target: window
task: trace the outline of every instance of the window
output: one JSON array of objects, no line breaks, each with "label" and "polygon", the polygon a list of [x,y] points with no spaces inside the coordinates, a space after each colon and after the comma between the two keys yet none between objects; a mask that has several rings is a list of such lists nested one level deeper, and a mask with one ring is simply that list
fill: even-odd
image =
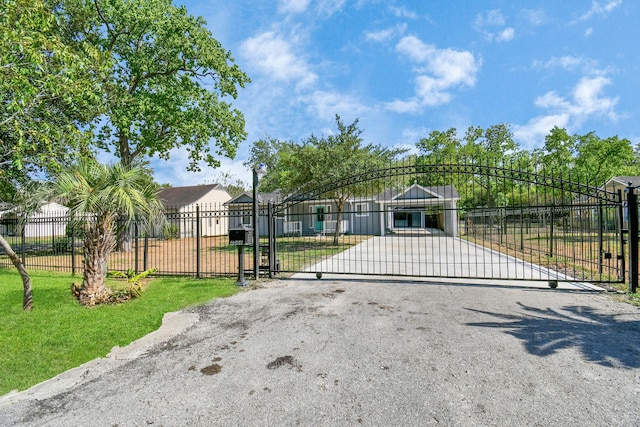
[{"label": "window", "polygon": [[369,215],[368,204],[366,203],[359,203],[355,204],[355,216],[358,217],[368,217]]},{"label": "window", "polygon": [[252,214],[250,213],[243,213],[242,218],[242,224],[245,225],[249,226],[252,225]]}]

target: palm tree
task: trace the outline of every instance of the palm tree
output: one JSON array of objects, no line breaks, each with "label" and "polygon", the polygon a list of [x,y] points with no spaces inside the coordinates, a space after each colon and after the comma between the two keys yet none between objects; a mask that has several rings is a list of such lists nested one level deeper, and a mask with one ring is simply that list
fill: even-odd
[{"label": "palm tree", "polygon": [[54,193],[65,203],[70,210],[72,221],[81,226],[84,232],[83,263],[83,279],[82,286],[76,290],[81,303],[90,305],[110,300],[111,292],[105,285],[109,255],[115,249],[118,226],[127,227],[134,218],[138,219],[141,225],[146,226],[151,224],[163,214],[163,204],[157,197],[157,188],[151,181],[143,168],[134,166],[128,168],[119,164],[103,165],[91,160],[81,160],[76,166],[62,173],[58,178]]}]

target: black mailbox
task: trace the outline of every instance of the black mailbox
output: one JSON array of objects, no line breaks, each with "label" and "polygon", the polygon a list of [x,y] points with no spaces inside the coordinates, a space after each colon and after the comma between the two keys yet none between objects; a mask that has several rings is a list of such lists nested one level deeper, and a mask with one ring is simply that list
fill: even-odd
[{"label": "black mailbox", "polygon": [[253,228],[246,226],[242,224],[238,224],[237,226],[229,229],[229,244],[240,246],[247,246],[253,244]]}]

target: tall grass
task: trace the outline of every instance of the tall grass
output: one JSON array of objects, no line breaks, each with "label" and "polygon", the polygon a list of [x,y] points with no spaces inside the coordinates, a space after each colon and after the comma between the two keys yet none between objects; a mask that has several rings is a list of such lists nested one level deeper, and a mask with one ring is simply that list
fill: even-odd
[{"label": "tall grass", "polygon": [[170,277],[155,278],[148,283],[142,296],[125,304],[89,308],[81,307],[71,294],[70,287],[74,281],[79,282],[79,278],[67,274],[44,272],[31,272],[35,305],[30,313],[22,310],[22,285],[19,275],[12,270],[0,268],[0,396],[14,389],[22,390],[95,358],[104,356],[115,346],[124,346],[158,328],[165,313],[233,294],[239,290],[232,279],[222,278],[202,280]]}]

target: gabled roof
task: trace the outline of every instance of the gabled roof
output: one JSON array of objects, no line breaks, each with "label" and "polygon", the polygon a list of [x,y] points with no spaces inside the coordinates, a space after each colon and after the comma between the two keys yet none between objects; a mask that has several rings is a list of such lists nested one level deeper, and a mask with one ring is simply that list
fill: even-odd
[{"label": "gabled roof", "polygon": [[[225,201],[225,205],[236,204],[249,204],[253,202],[253,196],[249,192],[245,192],[241,194],[226,202]],[[262,204],[270,202],[277,202],[281,200],[281,195],[279,191],[271,193],[258,193],[258,202]]]},{"label": "gabled roof", "polygon": [[605,185],[605,186],[611,183],[617,186],[627,187],[629,183],[634,187],[640,187],[640,176],[617,176],[619,177],[614,177],[609,180]]},{"label": "gabled roof", "polygon": [[223,191],[226,191],[224,187],[219,184],[210,184],[206,185],[202,185],[178,187],[171,187],[162,189],[158,194],[158,198],[167,206],[178,206],[180,207],[189,205],[194,203],[213,190],[219,189]]},{"label": "gabled roof", "polygon": [[[422,186],[416,183],[406,189],[401,191],[392,189],[387,190],[378,196],[379,201],[405,200],[418,199],[428,199],[432,198],[445,199],[459,199],[459,195],[456,188],[452,185],[434,186]],[[422,194],[424,197],[415,197]]]}]

